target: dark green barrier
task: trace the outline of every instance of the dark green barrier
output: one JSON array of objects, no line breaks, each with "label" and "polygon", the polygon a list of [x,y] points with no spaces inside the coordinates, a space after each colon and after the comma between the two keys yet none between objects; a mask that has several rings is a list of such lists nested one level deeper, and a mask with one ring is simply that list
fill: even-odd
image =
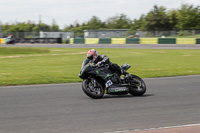
[{"label": "dark green barrier", "polygon": [[74,44],[84,44],[85,43],[85,39],[83,38],[74,38]]},{"label": "dark green barrier", "polygon": [[111,38],[99,38],[99,44],[111,44]]},{"label": "dark green barrier", "polygon": [[200,38],[197,38],[196,40],[196,44],[200,44]]},{"label": "dark green barrier", "polygon": [[62,38],[15,38],[15,43],[62,43]]},{"label": "dark green barrier", "polygon": [[139,38],[126,38],[126,44],[139,44],[140,42],[139,43]]},{"label": "dark green barrier", "polygon": [[158,44],[176,44],[176,38],[159,38],[158,40]]}]

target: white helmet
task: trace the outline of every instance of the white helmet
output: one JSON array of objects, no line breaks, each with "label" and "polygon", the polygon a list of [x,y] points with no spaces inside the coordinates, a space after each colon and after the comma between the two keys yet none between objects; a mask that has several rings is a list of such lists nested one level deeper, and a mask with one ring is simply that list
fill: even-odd
[{"label": "white helmet", "polygon": [[88,51],[87,54],[87,58],[94,61],[96,60],[98,56],[98,52],[94,49],[92,49]]}]

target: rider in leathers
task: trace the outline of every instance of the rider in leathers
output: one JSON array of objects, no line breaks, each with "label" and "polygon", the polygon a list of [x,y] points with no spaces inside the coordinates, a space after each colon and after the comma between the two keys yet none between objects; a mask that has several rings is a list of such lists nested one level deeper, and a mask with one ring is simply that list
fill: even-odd
[{"label": "rider in leathers", "polygon": [[130,75],[129,74],[129,73],[119,67],[117,64],[110,62],[109,58],[105,55],[99,55],[95,49],[92,49],[88,51],[87,54],[87,58],[90,59],[93,64],[97,66],[101,66],[103,64],[107,64],[109,65],[109,69],[113,71],[116,71],[119,75],[120,76],[122,74],[126,76]]}]

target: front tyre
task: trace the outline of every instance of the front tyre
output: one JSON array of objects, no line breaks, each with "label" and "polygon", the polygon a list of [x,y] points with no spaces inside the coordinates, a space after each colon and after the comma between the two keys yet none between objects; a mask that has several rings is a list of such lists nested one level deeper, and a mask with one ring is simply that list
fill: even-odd
[{"label": "front tyre", "polygon": [[138,96],[142,96],[146,91],[146,86],[144,81],[139,77],[135,75],[131,75],[131,80],[128,80],[131,82],[128,82],[132,85],[129,87],[129,92],[131,95]]},{"label": "front tyre", "polygon": [[98,83],[95,79],[91,78],[87,79],[85,79],[82,84],[82,88],[85,94],[90,97],[94,99],[99,99],[103,97],[104,93],[104,89],[101,84]]}]

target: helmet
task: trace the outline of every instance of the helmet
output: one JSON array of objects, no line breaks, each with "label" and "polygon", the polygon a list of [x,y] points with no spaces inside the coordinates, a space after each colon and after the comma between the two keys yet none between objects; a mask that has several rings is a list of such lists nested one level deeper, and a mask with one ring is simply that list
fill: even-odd
[{"label": "helmet", "polygon": [[94,49],[92,49],[88,51],[87,54],[87,58],[94,61],[96,60],[98,56],[98,52]]}]

